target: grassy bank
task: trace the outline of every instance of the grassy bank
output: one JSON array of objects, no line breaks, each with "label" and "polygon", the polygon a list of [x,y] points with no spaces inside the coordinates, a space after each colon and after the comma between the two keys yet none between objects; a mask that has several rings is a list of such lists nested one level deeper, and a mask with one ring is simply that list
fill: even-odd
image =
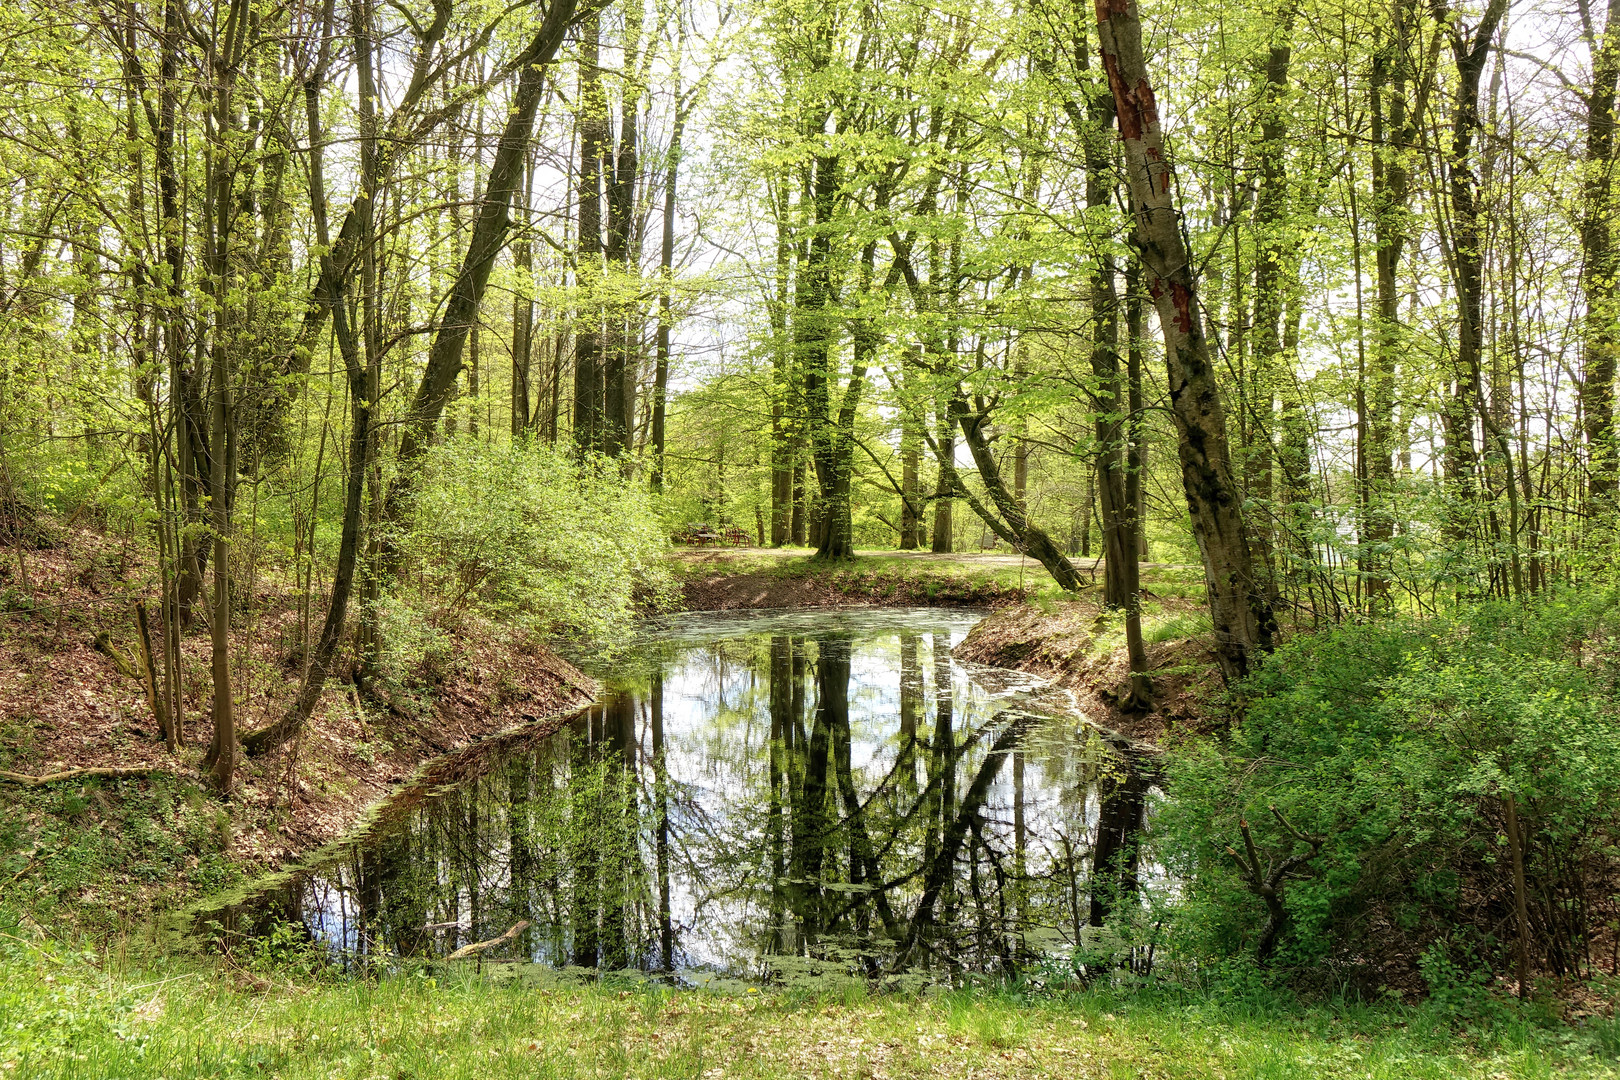
[{"label": "grassy bank", "polygon": [[160,774],[148,780],[97,781],[34,788],[6,787],[0,816],[0,894],[33,921],[65,939],[102,940],[127,930],[158,907],[233,886],[251,870],[233,850],[233,810],[194,782]]},{"label": "grassy bank", "polygon": [[81,1080],[150,1077],[410,1078],[599,1077],[1285,1077],[1452,1078],[1617,1077],[1614,1029],[1571,1031],[1506,1020],[1484,1030],[1462,1030],[1430,1014],[1388,1006],[1290,1007],[1106,992],[1030,997],[1004,993],[948,994],[925,998],[806,997],[770,992],[729,996],[705,992],[605,986],[553,988],[500,984],[467,972],[323,984],[241,972],[173,971],[109,976],[75,958],[51,958],[12,940],[0,965],[0,1075]]}]

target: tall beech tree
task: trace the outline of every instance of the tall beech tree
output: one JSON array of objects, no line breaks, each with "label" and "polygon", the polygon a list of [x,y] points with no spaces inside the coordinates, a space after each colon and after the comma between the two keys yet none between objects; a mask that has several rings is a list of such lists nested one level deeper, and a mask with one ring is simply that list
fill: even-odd
[{"label": "tall beech tree", "polygon": [[1620,75],[1620,4],[1610,0],[1601,29],[1593,24],[1590,0],[1580,0],[1578,7],[1583,33],[1593,49],[1591,85],[1587,93],[1580,229],[1582,292],[1586,307],[1583,323],[1583,371],[1578,395],[1589,454],[1589,495],[1595,510],[1608,511],[1620,465],[1614,429],[1614,382],[1620,355],[1620,310],[1616,307],[1615,292],[1620,276],[1614,237],[1615,98]]},{"label": "tall beech tree", "polygon": [[1125,154],[1127,183],[1136,224],[1135,238],[1144,273],[1144,285],[1156,306],[1165,343],[1168,391],[1176,427],[1183,490],[1202,560],[1219,664],[1228,681],[1244,678],[1272,643],[1276,624],[1266,590],[1256,573],[1243,516],[1243,501],[1232,470],[1223,404],[1197,299],[1196,281],[1175,202],[1174,176],[1143,51],[1141,23],[1136,0],[1097,0],[1100,52],[1114,98],[1116,119]]}]

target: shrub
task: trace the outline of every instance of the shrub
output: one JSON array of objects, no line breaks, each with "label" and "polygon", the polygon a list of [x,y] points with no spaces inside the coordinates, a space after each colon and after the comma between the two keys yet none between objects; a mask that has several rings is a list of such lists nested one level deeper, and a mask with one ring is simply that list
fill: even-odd
[{"label": "shrub", "polygon": [[449,440],[435,448],[424,472],[429,479],[418,497],[412,530],[403,543],[410,565],[397,598],[427,612],[437,626],[470,612],[529,631],[601,642],[623,629],[634,615],[638,596],[662,597],[670,586],[660,561],[665,545],[662,529],[641,486],[623,479],[615,462],[593,460],[583,463],[536,441],[493,446],[471,438]]},{"label": "shrub", "polygon": [[1517,938],[1505,800],[1514,797],[1523,837],[1533,961],[1556,975],[1580,970],[1590,929],[1603,917],[1590,906],[1610,895],[1620,798],[1620,739],[1615,738],[1616,625],[1620,618],[1614,597],[1553,596],[1528,607],[1489,602],[1440,619],[1398,619],[1343,627],[1287,643],[1242,689],[1248,707],[1227,733],[1181,746],[1169,767],[1168,798],[1156,824],[1165,858],[1188,882],[1178,922],[1184,946],[1208,957],[1234,956],[1254,947],[1266,910],[1240,868],[1245,822],[1263,863],[1310,853],[1305,836],[1320,840],[1320,851],[1282,886],[1286,923],[1277,958],[1301,972],[1331,961],[1383,978],[1423,957],[1427,972],[1509,966]]}]

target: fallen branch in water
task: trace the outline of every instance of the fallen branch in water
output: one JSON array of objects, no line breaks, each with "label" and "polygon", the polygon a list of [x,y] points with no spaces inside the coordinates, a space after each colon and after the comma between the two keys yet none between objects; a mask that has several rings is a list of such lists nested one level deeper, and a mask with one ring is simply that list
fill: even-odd
[{"label": "fallen branch in water", "polygon": [[167,768],[159,766],[133,766],[129,767],[102,767],[80,768],[36,776],[0,770],[0,779],[30,787],[36,787],[54,783],[89,777],[116,778],[141,778],[168,772]]},{"label": "fallen branch in water", "polygon": [[481,942],[469,944],[454,951],[445,959],[450,960],[464,959],[478,954],[514,939],[531,925],[530,920],[522,920],[510,928],[503,934],[496,938]]}]

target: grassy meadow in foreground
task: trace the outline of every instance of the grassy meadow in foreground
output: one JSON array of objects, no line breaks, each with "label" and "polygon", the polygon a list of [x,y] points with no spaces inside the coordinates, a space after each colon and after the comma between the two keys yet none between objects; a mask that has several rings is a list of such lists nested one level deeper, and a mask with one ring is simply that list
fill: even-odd
[{"label": "grassy meadow in foreground", "polygon": [[242,989],[242,976],[199,971],[110,977],[81,964],[15,954],[0,964],[0,1076],[38,1078],[383,1078],[648,1077],[1123,1077],[1502,1078],[1618,1076],[1611,1028],[1596,1034],[1506,1022],[1473,1033],[1423,1013],[1384,1007],[1257,1008],[1211,998],[1183,1001],[1099,993],[1028,999],[1006,994],[831,998],[749,992],[740,994],[601,987],[542,988],[498,984],[466,974]]}]

